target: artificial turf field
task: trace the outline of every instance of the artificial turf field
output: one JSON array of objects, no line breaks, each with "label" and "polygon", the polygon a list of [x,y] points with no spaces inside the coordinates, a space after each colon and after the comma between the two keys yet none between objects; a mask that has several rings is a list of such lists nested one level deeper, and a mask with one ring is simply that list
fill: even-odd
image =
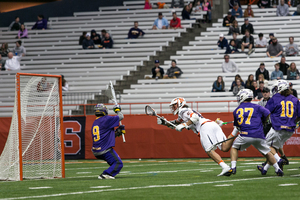
[{"label": "artificial turf field", "polygon": [[[272,166],[266,176],[261,176],[260,172],[256,169],[256,165],[262,163],[263,158],[239,158],[237,165],[237,174],[229,177],[216,177],[221,171],[220,167],[209,159],[163,159],[151,160],[147,159],[143,160],[123,160],[124,166],[120,174],[116,176],[116,180],[98,180],[97,177],[108,165],[102,161],[96,160],[71,160],[66,161],[66,179],[32,180],[26,180],[17,182],[9,181],[0,181],[0,199],[100,199],[111,199],[113,200],[120,199],[201,199],[244,200],[250,199],[261,200],[273,199],[300,200],[300,158],[289,158],[291,164],[284,167],[284,177],[277,177]],[[228,164],[230,163],[229,159],[223,159]]]}]

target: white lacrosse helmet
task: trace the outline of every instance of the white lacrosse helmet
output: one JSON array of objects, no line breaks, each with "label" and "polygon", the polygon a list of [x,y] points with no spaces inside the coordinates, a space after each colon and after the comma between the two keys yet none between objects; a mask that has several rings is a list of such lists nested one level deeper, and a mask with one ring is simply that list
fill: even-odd
[{"label": "white lacrosse helmet", "polygon": [[[185,104],[186,106],[186,101],[185,99],[181,97],[176,97],[178,98],[174,98],[171,102],[169,106],[171,111],[174,115],[178,114],[180,108],[181,109]],[[174,105],[177,105],[177,107],[175,110]]]},{"label": "white lacrosse helmet", "polygon": [[276,81],[272,86],[271,93],[272,91],[272,95],[276,95],[274,94],[278,93],[278,81]]},{"label": "white lacrosse helmet", "polygon": [[237,100],[239,104],[243,102],[247,99],[253,99],[253,91],[249,89],[242,89],[238,92],[237,96]]},{"label": "white lacrosse helmet", "polygon": [[287,81],[283,80],[278,80],[277,83],[278,93],[279,93],[288,89],[289,89],[289,83]]}]

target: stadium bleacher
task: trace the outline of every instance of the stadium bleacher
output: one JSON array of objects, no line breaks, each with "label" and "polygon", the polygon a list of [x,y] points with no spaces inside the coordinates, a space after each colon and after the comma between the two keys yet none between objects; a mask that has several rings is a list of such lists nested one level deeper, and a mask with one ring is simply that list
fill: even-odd
[{"label": "stadium bleacher", "polygon": [[[172,9],[153,10],[143,10],[143,1],[124,1],[124,6],[107,7],[101,8],[96,12],[77,12],[71,17],[55,17],[49,18],[49,29],[44,31],[40,30],[29,30],[29,38],[22,40],[28,54],[21,60],[21,71],[30,73],[63,74],[69,84],[70,92],[91,92],[100,93],[111,79],[115,85],[117,80],[122,80],[124,75],[130,75],[130,71],[135,71],[138,66],[142,66],[144,61],[149,61],[151,56],[155,56],[157,51],[162,51],[162,46],[167,46],[189,28],[191,28],[195,20],[182,20],[183,29],[171,30],[151,30],[153,22],[157,17],[159,11],[170,21]],[[192,102],[200,101],[202,103],[191,103],[201,112],[223,112],[232,111],[236,105],[236,99],[231,92],[211,93],[211,86],[219,74],[223,76],[227,92],[236,73],[223,74],[221,68],[225,50],[217,50],[218,34],[223,33],[228,40],[232,36],[227,36],[228,28],[222,26],[222,19],[218,19],[218,22],[191,41],[168,60],[161,64],[165,71],[170,67],[171,60],[175,59],[184,73],[181,78],[160,80],[144,79],[138,80],[138,84],[133,84],[130,89],[125,89],[121,97],[121,101],[124,113],[139,114],[144,113],[144,104],[133,104],[151,102],[156,103],[153,108],[160,108],[160,103],[168,104],[172,98],[179,96],[185,97],[187,101]],[[276,17],[276,9],[259,9],[253,4],[253,10],[256,17],[249,19],[255,28],[254,39],[261,31],[268,38],[268,33],[274,33],[283,46],[287,44],[289,36],[294,36],[296,44],[300,42],[300,37],[298,25],[300,18],[296,16],[282,17]],[[265,52],[267,48],[260,48],[249,56],[245,54],[231,54],[231,59],[235,61],[239,67],[239,73],[245,82],[249,74],[254,74],[260,62],[264,62],[270,73],[274,70],[274,65],[280,58],[267,58]],[[92,28],[99,32],[104,28],[111,34],[115,44],[113,49],[102,49],[82,50],[78,42],[79,37],[83,31],[89,32]],[[16,71],[1,72],[0,82],[4,87],[0,87],[0,100],[2,106],[14,106],[14,78]],[[133,40],[126,40],[127,34],[134,21],[139,21],[139,27],[147,33],[144,38]],[[9,49],[14,47],[16,32],[7,31],[7,27],[1,27],[0,32],[0,43],[9,42]],[[11,116],[13,107],[0,107],[0,116]],[[64,106],[64,114],[67,115],[80,107],[77,106]],[[300,57],[287,57],[287,63],[294,62],[300,66]],[[194,17],[201,19],[206,12],[200,12]],[[25,22],[26,27],[30,29],[34,22]],[[294,89],[300,89],[300,85],[294,80]],[[168,106],[163,106],[162,112],[169,113]],[[238,19],[240,27],[243,23],[243,18]],[[289,12],[294,13],[295,8],[291,8]],[[86,103],[85,99],[77,103]],[[170,5],[171,0],[164,1]],[[151,0],[152,4],[157,1]]]}]

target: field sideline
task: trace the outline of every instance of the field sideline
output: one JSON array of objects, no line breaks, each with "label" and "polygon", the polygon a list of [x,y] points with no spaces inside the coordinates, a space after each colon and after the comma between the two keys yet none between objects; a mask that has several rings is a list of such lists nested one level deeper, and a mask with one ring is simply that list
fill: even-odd
[{"label": "field sideline", "polygon": [[[216,177],[221,171],[220,167],[209,159],[161,159],[153,160],[149,159],[141,160],[124,160],[124,167],[119,175],[117,175],[115,180],[98,180],[97,177],[108,165],[102,161],[96,160],[70,160],[66,162],[66,179],[38,180],[25,180],[21,182],[4,181],[0,181],[0,199],[110,199],[218,199],[289,199],[300,199],[300,157],[290,158],[290,165],[284,167],[285,177],[277,177],[272,166],[269,170],[266,176],[261,176],[259,171],[256,169],[256,165],[262,163],[263,158],[242,158],[238,160],[237,169],[237,174],[229,177]],[[223,160],[229,164],[229,159]]]}]

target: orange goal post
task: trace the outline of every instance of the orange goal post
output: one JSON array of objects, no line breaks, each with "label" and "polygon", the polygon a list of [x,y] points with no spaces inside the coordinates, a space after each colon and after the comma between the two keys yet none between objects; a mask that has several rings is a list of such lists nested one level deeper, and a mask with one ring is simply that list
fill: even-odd
[{"label": "orange goal post", "polygon": [[65,178],[64,151],[63,124],[62,95],[62,79],[60,75],[33,74],[25,73],[17,73],[16,77],[15,98],[13,114],[10,128],[6,143],[0,157],[0,180],[12,180],[17,181],[25,179],[34,179],[43,178],[47,179],[54,178]]}]

